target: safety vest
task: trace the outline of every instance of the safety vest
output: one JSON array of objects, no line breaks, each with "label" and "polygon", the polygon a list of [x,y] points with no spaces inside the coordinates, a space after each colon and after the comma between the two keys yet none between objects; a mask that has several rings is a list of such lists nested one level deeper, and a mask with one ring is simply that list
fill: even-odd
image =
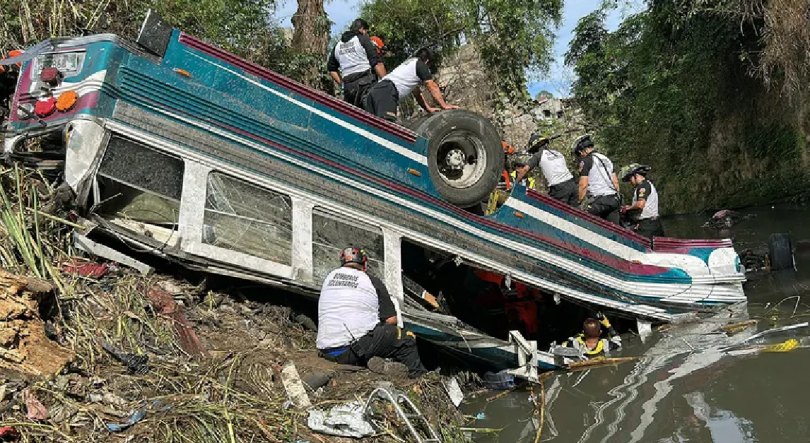
[{"label": "safety vest", "polygon": [[[527,180],[528,184],[528,188],[535,189],[535,182],[536,182],[535,178],[532,177],[528,175],[524,177]],[[514,171],[510,174],[511,178],[516,180],[516,171]]]},{"label": "safety vest", "polygon": [[[592,349],[588,348],[585,339],[584,334],[580,334],[571,341],[571,347],[579,351],[588,358],[592,358],[604,355],[609,346],[608,339],[603,338],[598,341],[596,346]],[[564,343],[563,346],[567,347],[568,343]]]}]

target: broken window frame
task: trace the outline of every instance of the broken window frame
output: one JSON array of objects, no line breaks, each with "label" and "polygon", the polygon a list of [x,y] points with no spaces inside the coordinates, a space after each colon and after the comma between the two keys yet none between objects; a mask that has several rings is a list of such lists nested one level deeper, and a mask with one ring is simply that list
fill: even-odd
[{"label": "broken window frame", "polygon": [[[286,193],[260,186],[247,180],[237,178],[217,170],[209,172],[206,181],[206,200],[203,217],[203,230],[202,243],[231,250],[289,266],[293,266],[293,204],[292,197]],[[268,250],[272,249],[280,254],[259,255],[262,251],[246,249],[244,235],[258,227],[260,232],[276,232],[265,236],[259,233],[255,240],[266,246],[255,249]],[[206,237],[205,226],[219,225],[219,230],[222,234],[220,242],[212,243]],[[225,227],[223,220],[231,220],[236,226],[231,229]],[[249,208],[250,204],[262,202],[263,207]],[[228,231],[237,231],[236,238],[226,239],[232,233]],[[223,203],[227,208],[219,207]],[[269,240],[273,245],[267,244]]]},{"label": "broken window frame", "polygon": [[[353,246],[366,248],[369,259],[369,270],[374,270],[369,273],[386,282],[387,269],[386,260],[386,245],[385,230],[373,224],[364,222],[348,223],[339,215],[321,206],[316,205],[312,211],[312,233],[311,237],[312,247],[312,271],[314,284],[320,285],[327,274],[340,266],[339,259],[339,253],[344,247]],[[378,251],[373,251],[365,241],[351,238],[340,238],[340,245],[320,243],[317,238],[318,233],[316,217],[321,217],[354,229],[365,231],[379,237],[382,242],[382,248]],[[332,254],[328,256],[326,260],[331,260],[332,264],[324,267],[325,272],[318,274],[321,270],[317,268],[316,250],[320,247],[327,247],[332,249]],[[369,252],[374,252],[373,256]]]},{"label": "broken window frame", "polygon": [[[180,214],[180,225],[182,241],[180,249],[187,253],[213,262],[225,264],[232,268],[252,271],[258,273],[290,280],[296,280],[299,274],[295,266],[296,260],[292,261],[293,265],[283,264],[238,251],[204,243],[203,238],[204,215],[207,197],[208,178],[210,173],[215,171],[224,175],[231,179],[242,181],[254,186],[260,190],[271,188],[260,180],[254,180],[251,176],[243,174],[237,174],[224,168],[213,168],[194,160],[185,159],[186,173],[184,177]],[[295,247],[295,228],[296,219],[293,217],[293,247]]]}]

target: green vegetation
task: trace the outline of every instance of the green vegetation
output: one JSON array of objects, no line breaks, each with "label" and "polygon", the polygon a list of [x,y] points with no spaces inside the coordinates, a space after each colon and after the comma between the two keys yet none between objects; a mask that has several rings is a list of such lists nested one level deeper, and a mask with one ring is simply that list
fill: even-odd
[{"label": "green vegetation", "polygon": [[487,69],[498,79],[497,89],[501,97],[513,102],[530,99],[526,87],[525,71],[546,72],[551,60],[551,49],[554,37],[553,33],[560,21],[562,5],[562,0],[370,0],[361,7],[360,15],[367,19],[372,27],[372,32],[381,37],[394,55],[385,63],[393,67],[423,46],[437,47],[439,54],[449,54],[463,42],[476,44]]},{"label": "green vegetation", "polygon": [[[578,78],[573,85],[573,91],[588,120],[595,128],[602,145],[618,163],[634,161],[653,165],[653,179],[663,194],[662,202],[665,212],[694,212],[709,208],[747,205],[787,198],[803,193],[810,185],[804,170],[809,164],[804,140],[807,133],[804,102],[807,67],[794,63],[798,59],[806,60],[807,37],[797,33],[795,47],[786,47],[773,20],[788,12],[772,10],[787,2],[774,1],[755,9],[754,1],[648,0],[648,10],[629,17],[612,33],[605,26],[606,9],[602,9],[583,18],[578,24],[565,62],[574,68]],[[804,84],[794,78],[805,78]]]}]

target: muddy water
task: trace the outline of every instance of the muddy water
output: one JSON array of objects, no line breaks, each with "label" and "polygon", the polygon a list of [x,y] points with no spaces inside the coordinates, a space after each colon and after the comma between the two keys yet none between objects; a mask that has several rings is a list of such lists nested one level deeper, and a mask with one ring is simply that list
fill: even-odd
[{"label": "muddy water", "polygon": [[[810,367],[810,327],[776,335],[755,342],[763,345],[780,343],[792,338],[798,339],[801,346],[789,352],[757,352],[749,347],[730,355],[718,349],[757,331],[747,331],[737,338],[712,333],[719,322],[704,322],[699,324],[680,325],[664,332],[656,332],[645,342],[634,336],[626,336],[622,356],[640,356],[640,361],[584,372],[553,375],[545,381],[545,401],[544,424],[540,440],[558,443],[575,442],[703,442],[727,443],[750,442],[810,442],[810,386],[807,375]],[[786,271],[754,278],[745,285],[749,303],[746,314],[759,319],[758,330],[810,320],[810,248],[800,244],[796,259],[798,272]],[[472,415],[483,413],[470,427],[500,429],[499,433],[473,433],[473,440],[481,442],[534,442],[539,422],[526,390],[519,390],[489,402],[482,398],[465,405],[465,413]],[[789,232],[793,240],[810,240],[810,207],[780,206],[740,211],[750,217],[723,234],[733,236],[737,248],[764,248],[769,235],[774,232]],[[701,227],[709,215],[674,217],[664,222],[668,235],[679,237],[721,237],[716,230]],[[745,312],[725,315],[742,318]]]}]

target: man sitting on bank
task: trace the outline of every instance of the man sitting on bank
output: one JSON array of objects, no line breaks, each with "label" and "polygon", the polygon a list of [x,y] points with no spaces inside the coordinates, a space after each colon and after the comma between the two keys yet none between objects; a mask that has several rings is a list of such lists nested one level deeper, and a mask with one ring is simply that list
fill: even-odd
[{"label": "man sitting on bank", "polygon": [[[396,310],[385,286],[378,278],[367,274],[368,259],[364,250],[357,247],[348,247],[340,253],[341,267],[331,272],[324,281],[318,304],[318,325],[317,346],[323,358],[340,364],[367,365],[371,371],[390,374],[407,371],[409,377],[417,377],[427,372],[420,360],[414,334],[398,327]],[[387,362],[383,358],[390,358],[399,363]]]},{"label": "man sitting on bank", "polygon": [[441,109],[429,106],[418,86],[423,83],[441,108],[445,110],[458,109],[458,106],[446,103],[438,86],[434,80],[429,68],[434,56],[433,52],[427,48],[423,48],[416,52],[416,56],[408,59],[369,89],[365,104],[365,110],[390,121],[396,121],[398,103],[412,93],[417,102],[426,112],[431,113]]}]

